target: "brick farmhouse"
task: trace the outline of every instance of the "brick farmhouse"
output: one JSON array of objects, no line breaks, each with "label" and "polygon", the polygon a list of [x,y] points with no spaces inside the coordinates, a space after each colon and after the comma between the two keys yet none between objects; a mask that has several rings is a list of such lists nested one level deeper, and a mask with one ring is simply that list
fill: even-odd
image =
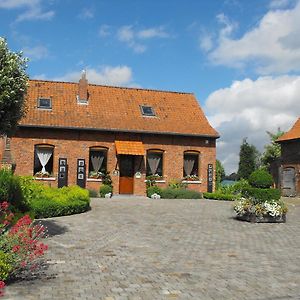
[{"label": "brick farmhouse", "polygon": [[280,171],[282,195],[286,196],[291,196],[300,195],[300,117],[298,119],[291,129],[278,139],[277,142],[281,144],[281,166]]},{"label": "brick farmhouse", "polygon": [[60,186],[76,184],[97,191],[102,183],[103,175],[109,171],[113,182],[114,194],[126,194],[145,195],[146,176],[154,175],[159,186],[166,187],[171,179],[184,179],[188,184],[188,188],[203,192],[213,188],[216,156],[216,140],[219,136],[215,129],[211,127],[193,94],[187,93],[131,88],[104,86],[89,84],[84,73],[78,83],[37,80],[30,80],[26,100],[28,110],[26,116],[22,119],[14,136],[3,139],[0,145],[0,158],[3,164],[12,162],[15,167],[15,173],[21,175],[33,175],[36,179],[53,186]]}]

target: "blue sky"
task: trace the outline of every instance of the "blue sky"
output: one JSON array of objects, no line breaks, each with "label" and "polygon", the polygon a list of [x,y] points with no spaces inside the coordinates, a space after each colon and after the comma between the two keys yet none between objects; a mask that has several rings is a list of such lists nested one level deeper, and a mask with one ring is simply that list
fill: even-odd
[{"label": "blue sky", "polygon": [[244,136],[262,151],[264,145],[268,140],[266,130],[275,131],[278,127],[287,130],[300,114],[299,98],[300,88],[300,5],[298,0],[184,0],[109,0],[89,1],[0,0],[0,36],[5,37],[10,48],[15,51],[21,50],[29,57],[28,72],[31,78],[78,81],[81,69],[86,69],[88,80],[95,83],[179,91],[194,92],[212,124],[220,133],[222,137],[218,142],[218,157],[224,164],[228,173],[237,169],[239,146]]}]

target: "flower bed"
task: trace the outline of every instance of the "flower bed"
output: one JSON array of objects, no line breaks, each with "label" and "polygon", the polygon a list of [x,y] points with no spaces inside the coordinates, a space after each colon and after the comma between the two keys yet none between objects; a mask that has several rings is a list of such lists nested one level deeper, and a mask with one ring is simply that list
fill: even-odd
[{"label": "flower bed", "polygon": [[242,198],[236,201],[234,207],[234,211],[237,213],[236,218],[240,220],[251,222],[260,223],[279,223],[286,222],[286,218],[287,208],[283,201],[278,200],[262,201],[258,200],[254,198],[244,199],[246,198]]},{"label": "flower bed", "polygon": [[11,278],[24,269],[34,270],[36,265],[34,264],[37,258],[41,257],[48,248],[49,247],[40,241],[41,238],[45,237],[46,231],[45,227],[40,224],[33,224],[33,220],[27,215],[20,218],[14,225],[12,221],[14,216],[14,214],[10,211],[8,202],[0,202],[0,278],[0,296],[4,294],[5,281]]}]

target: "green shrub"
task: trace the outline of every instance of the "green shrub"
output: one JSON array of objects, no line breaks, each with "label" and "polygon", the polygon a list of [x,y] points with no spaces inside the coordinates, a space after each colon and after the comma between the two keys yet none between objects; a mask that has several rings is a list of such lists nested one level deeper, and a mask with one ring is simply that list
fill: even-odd
[{"label": "green shrub", "polygon": [[272,175],[265,170],[261,169],[260,169],[251,173],[248,180],[249,180],[250,185],[256,188],[271,188],[269,187],[273,184],[273,180]]},{"label": "green shrub", "polygon": [[148,186],[146,193],[147,191],[147,197],[151,198],[152,195],[156,193],[157,194],[161,195],[161,193],[162,189],[160,187],[156,186],[150,186],[149,188]]},{"label": "green shrub", "polygon": [[182,180],[178,179],[171,179],[169,182],[168,187],[172,189],[186,189],[188,185],[187,183],[183,183]]},{"label": "green shrub", "polygon": [[237,195],[229,194],[225,194],[217,192],[213,193],[205,192],[204,194],[203,192],[203,197],[207,199],[224,200],[232,201],[236,200],[238,196]]},{"label": "green shrub", "polygon": [[98,192],[96,190],[92,189],[87,189],[89,193],[89,197],[93,197],[92,198],[98,197]]},{"label": "green shrub", "polygon": [[168,199],[200,199],[202,198],[202,194],[199,192],[193,190],[185,189],[177,189],[167,188],[165,189],[161,189],[161,198]]},{"label": "green shrub", "polygon": [[19,177],[14,175],[13,174],[10,170],[5,169],[1,169],[0,172],[0,201],[8,201],[12,206],[13,204],[14,208],[23,212],[27,210],[28,210],[28,206],[22,194]]},{"label": "green shrub", "polygon": [[216,192],[222,194],[238,194],[242,193],[243,189],[246,188],[251,187],[247,180],[243,179],[241,179],[235,183],[231,185],[225,185],[227,186],[221,185],[219,188]]},{"label": "green shrub", "polygon": [[102,184],[99,191],[100,197],[104,198],[105,196],[105,194],[112,193],[113,191],[113,190],[112,186],[103,184],[103,186]]},{"label": "green shrub", "polygon": [[269,189],[255,188],[251,187],[249,188],[245,188],[242,193],[243,197],[249,198],[254,198],[257,203],[265,202],[266,201],[270,201],[274,200],[277,201],[280,199],[281,195],[281,193],[279,189]]},{"label": "green shrub", "polygon": [[8,278],[10,274],[13,269],[13,268],[11,264],[11,255],[0,250],[0,280],[4,281]]},{"label": "green shrub", "polygon": [[34,213],[37,218],[43,218],[59,216],[68,215],[85,212],[90,208],[90,202],[89,195],[88,191],[77,186],[69,186],[71,187],[55,188],[45,187],[41,194],[39,198],[31,202],[30,208]]},{"label": "green shrub", "polygon": [[112,186],[112,180],[109,172],[105,172],[102,178],[102,184],[105,185],[113,187]]}]

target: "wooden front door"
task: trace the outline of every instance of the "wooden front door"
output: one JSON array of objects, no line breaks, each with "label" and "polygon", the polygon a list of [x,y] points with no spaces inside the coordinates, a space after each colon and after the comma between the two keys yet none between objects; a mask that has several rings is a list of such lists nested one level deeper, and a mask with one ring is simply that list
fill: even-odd
[{"label": "wooden front door", "polygon": [[119,160],[120,173],[119,186],[119,193],[122,194],[133,194],[134,173],[134,156],[130,155],[120,155]]},{"label": "wooden front door", "polygon": [[288,168],[283,169],[282,178],[282,192],[283,196],[288,196],[288,197],[297,195],[296,194],[295,178],[295,168],[291,167],[286,167]]}]

